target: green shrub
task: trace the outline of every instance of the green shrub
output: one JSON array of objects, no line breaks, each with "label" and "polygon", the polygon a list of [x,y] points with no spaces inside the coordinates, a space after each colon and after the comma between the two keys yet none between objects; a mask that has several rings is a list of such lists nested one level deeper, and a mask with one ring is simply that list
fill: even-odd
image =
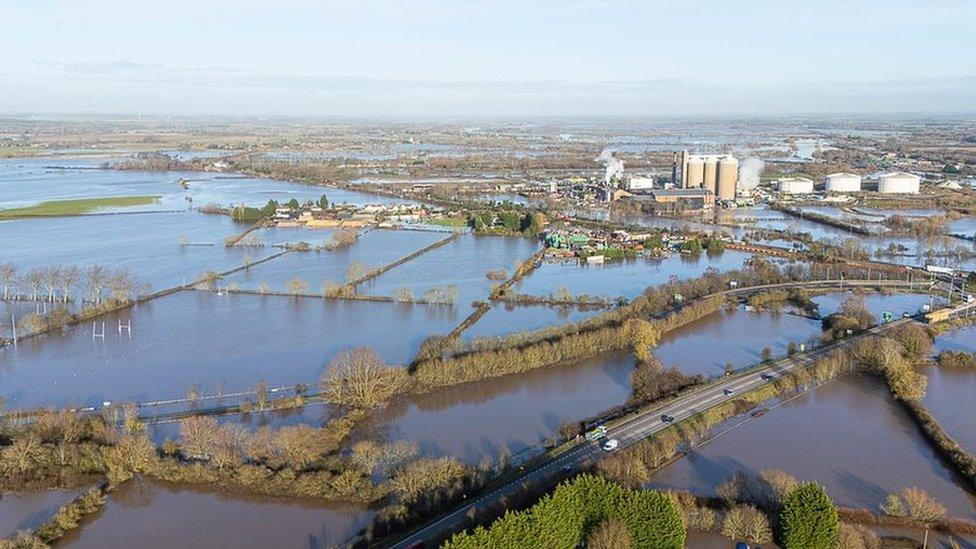
[{"label": "green shrub", "polygon": [[781,516],[782,538],[783,546],[787,549],[816,549],[833,547],[838,535],[839,521],[837,509],[823,488],[815,483],[804,483],[788,494]]}]

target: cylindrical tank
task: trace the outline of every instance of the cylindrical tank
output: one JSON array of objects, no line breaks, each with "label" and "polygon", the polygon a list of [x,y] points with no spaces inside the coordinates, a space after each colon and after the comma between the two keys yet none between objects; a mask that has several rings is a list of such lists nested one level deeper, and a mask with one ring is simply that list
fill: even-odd
[{"label": "cylindrical tank", "polygon": [[797,177],[795,178],[788,178],[780,179],[778,183],[779,192],[787,194],[808,194],[813,192],[814,188],[813,181],[810,179]]},{"label": "cylindrical tank", "polygon": [[737,185],[738,173],[738,161],[732,157],[725,157],[718,162],[717,189],[717,200],[734,200]]},{"label": "cylindrical tank", "polygon": [[860,192],[861,188],[861,177],[855,174],[842,172],[830,174],[825,177],[825,187],[827,192],[839,192],[843,193],[850,192]]},{"label": "cylindrical tank", "polygon": [[704,179],[704,163],[700,157],[690,157],[687,166],[687,172],[684,183],[684,188],[697,188],[701,187]]},{"label": "cylindrical tank", "polygon": [[709,156],[704,159],[704,167],[702,188],[716,194],[717,176],[717,159],[713,156]]},{"label": "cylindrical tank", "polygon": [[879,180],[878,191],[881,193],[891,193],[918,194],[920,190],[920,177],[913,174],[902,172],[895,172],[882,175]]}]

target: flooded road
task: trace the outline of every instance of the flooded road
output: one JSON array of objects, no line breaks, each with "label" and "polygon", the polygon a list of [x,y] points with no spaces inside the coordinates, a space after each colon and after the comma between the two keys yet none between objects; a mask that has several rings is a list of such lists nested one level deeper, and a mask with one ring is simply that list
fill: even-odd
[{"label": "flooded road", "polygon": [[61,507],[85,491],[83,490],[57,489],[23,493],[11,492],[0,494],[0,539],[12,536],[23,530],[35,529],[51,518],[57,511]]}]

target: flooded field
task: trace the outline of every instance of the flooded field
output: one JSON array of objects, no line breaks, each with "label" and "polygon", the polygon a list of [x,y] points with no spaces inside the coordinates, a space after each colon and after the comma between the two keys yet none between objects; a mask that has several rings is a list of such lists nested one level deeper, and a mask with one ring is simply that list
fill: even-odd
[{"label": "flooded field", "polygon": [[907,486],[920,486],[948,508],[950,515],[971,519],[976,518],[976,497],[965,489],[962,481],[946,465],[924,439],[905,411],[890,397],[887,388],[878,380],[862,377],[846,377],[818,388],[812,393],[796,399],[696,449],[692,454],[657,473],[651,480],[652,487],[681,489],[703,494],[714,494],[717,485],[737,471],[755,472],[768,468],[782,469],[802,480],[814,480],[822,484],[839,505],[876,509],[888,493],[898,491]]},{"label": "flooded field", "polygon": [[258,249],[228,248],[223,245],[223,238],[241,231],[242,227],[227,217],[190,213],[159,213],[121,216],[90,216],[19,220],[0,222],[0,239],[16,244],[5,249],[3,259],[16,265],[23,271],[31,268],[56,265],[84,267],[95,264],[113,268],[127,267],[139,285],[149,284],[155,291],[195,280],[208,270],[225,270],[242,265],[246,256],[256,260],[272,252],[270,248]]},{"label": "flooded field", "polygon": [[59,547],[81,548],[112,547],[237,547],[241,548],[286,547],[321,549],[337,546],[367,524],[372,515],[369,511],[352,505],[324,505],[293,500],[279,501],[263,498],[249,498],[196,490],[191,488],[178,488],[137,478],[110,495],[102,511],[92,520],[88,520],[61,541]]},{"label": "flooded field", "polygon": [[[951,369],[934,366],[929,366],[918,369],[928,377],[929,382],[924,404],[935,415],[946,430],[964,448],[970,452],[976,452],[976,429],[974,425],[972,413],[976,408],[976,371]],[[976,326],[970,326],[939,335],[935,341],[936,353],[943,351],[959,351],[976,354]]]},{"label": "flooded field", "polygon": [[[243,289],[256,290],[264,283],[272,291],[286,291],[286,282],[298,278],[306,282],[310,293],[321,294],[326,282],[342,284],[347,282],[350,266],[357,263],[368,270],[377,268],[444,238],[449,235],[432,232],[381,230],[377,229],[364,232],[356,243],[331,251],[292,252],[282,257],[239,273],[221,281],[221,285],[235,284]],[[272,229],[258,232],[263,239],[267,235],[270,241],[284,238],[288,242],[306,241],[313,245],[326,242],[333,233],[328,231],[293,229]],[[377,294],[368,284],[359,288],[359,292],[377,295],[392,295],[392,291],[387,294]],[[273,253],[280,250],[272,247]]]},{"label": "flooded field", "polygon": [[[0,394],[11,407],[72,404],[91,405],[107,400],[115,402],[151,400],[184,396],[192,385],[198,385],[203,394],[253,388],[258,381],[265,380],[272,386],[314,382],[337,352],[356,346],[369,346],[391,363],[407,363],[426,335],[450,332],[455,317],[450,308],[271,296],[229,295],[187,291],[146,303],[132,309],[105,316],[107,338],[93,341],[90,325],[80,325],[61,334],[51,334],[22,342],[18,348],[0,350]],[[132,337],[117,334],[116,318],[132,319]]]},{"label": "flooded field", "polygon": [[496,337],[519,331],[534,330],[571,322],[577,322],[605,311],[605,308],[568,306],[528,305],[513,305],[502,303],[495,303],[489,311],[485,314],[472,326],[463,333],[463,339],[473,339],[481,337]]},{"label": "flooded field", "polygon": [[56,489],[22,493],[12,492],[0,494],[0,538],[9,537],[23,530],[34,529],[46,522],[59,508],[81,494],[83,490]]},{"label": "flooded field", "polygon": [[[890,312],[896,318],[901,317],[903,313],[915,314],[919,312],[924,305],[931,305],[934,309],[944,304],[944,300],[925,294],[900,293],[892,294],[872,293],[856,294],[867,310],[872,313],[877,321],[881,320],[884,312]],[[824,317],[839,311],[845,302],[855,294],[849,292],[839,293],[839,292],[816,296],[811,299],[818,305],[820,315]]]},{"label": "flooded field", "polygon": [[[435,249],[360,286],[360,292],[382,295],[391,295],[399,288],[409,288],[418,298],[434,286],[458,286],[458,304],[466,308],[475,300],[487,300],[492,285],[500,282],[491,280],[486,276],[489,271],[500,270],[511,276],[515,266],[530,257],[540,249],[540,244],[536,239],[481,236],[466,234],[443,246]],[[408,254],[408,250],[392,249],[396,258]],[[436,235],[442,238],[447,235]]]},{"label": "flooded field", "polygon": [[285,203],[293,198],[300,200],[316,200],[325,193],[331,202],[339,204],[382,204],[408,202],[342,189],[312,186],[280,181],[229,174],[190,172],[119,171],[98,168],[103,162],[116,163],[123,157],[109,158],[36,158],[0,159],[0,187],[3,191],[0,201],[0,209],[32,205],[42,201],[99,197],[138,196],[160,196],[159,201],[152,205],[132,208],[138,210],[183,210],[208,204],[262,206],[271,198]]},{"label": "flooded field", "polygon": [[529,276],[525,278],[515,287],[517,292],[538,295],[544,295],[554,292],[559,288],[566,288],[574,295],[586,294],[607,298],[612,298],[620,296],[631,299],[641,294],[647,287],[659,285],[668,282],[670,278],[687,279],[701,276],[706,269],[713,268],[723,272],[741,268],[751,254],[730,250],[715,254],[704,253],[696,255],[675,254],[665,259],[639,259],[610,262],[603,265],[588,265],[574,260],[563,262],[546,261]]}]

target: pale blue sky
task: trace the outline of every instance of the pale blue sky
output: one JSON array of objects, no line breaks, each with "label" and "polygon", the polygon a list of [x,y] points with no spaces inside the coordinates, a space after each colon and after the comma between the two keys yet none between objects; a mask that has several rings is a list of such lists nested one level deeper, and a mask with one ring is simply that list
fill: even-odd
[{"label": "pale blue sky", "polygon": [[0,112],[295,115],[333,116],[486,115],[665,115],[846,112],[976,112],[976,9],[975,0],[807,0],[738,0],[463,1],[159,0],[0,0]]}]

